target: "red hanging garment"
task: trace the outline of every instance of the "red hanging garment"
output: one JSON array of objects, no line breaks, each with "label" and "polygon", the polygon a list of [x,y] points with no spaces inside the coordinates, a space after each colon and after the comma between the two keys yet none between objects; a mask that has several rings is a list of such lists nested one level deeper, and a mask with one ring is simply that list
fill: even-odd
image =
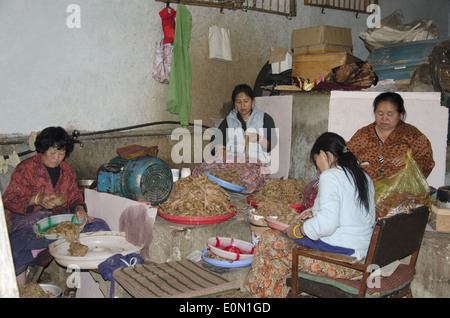
[{"label": "red hanging garment", "polygon": [[174,39],[175,31],[175,22],[176,12],[173,8],[167,7],[164,8],[164,9],[159,12],[162,21],[162,25],[164,36],[164,38],[162,44],[171,43],[173,43]]}]

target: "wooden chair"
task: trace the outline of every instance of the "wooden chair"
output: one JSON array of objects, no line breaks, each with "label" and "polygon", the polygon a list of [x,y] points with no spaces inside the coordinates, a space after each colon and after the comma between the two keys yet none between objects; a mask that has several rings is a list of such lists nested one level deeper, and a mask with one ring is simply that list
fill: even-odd
[{"label": "wooden chair", "polygon": [[[346,256],[309,249],[299,250],[294,250],[292,264],[292,279],[288,279],[288,284],[291,284],[291,297],[296,298],[300,291],[319,297],[403,297],[412,297],[410,286],[415,274],[415,266],[429,214],[429,207],[423,206],[389,217],[379,219],[375,225],[366,259],[359,262],[354,258]],[[355,269],[362,272],[361,280],[332,278],[317,276],[304,272],[298,271],[298,256],[304,256]],[[400,264],[390,276],[369,277],[375,266],[380,268],[411,255],[409,264]]]}]

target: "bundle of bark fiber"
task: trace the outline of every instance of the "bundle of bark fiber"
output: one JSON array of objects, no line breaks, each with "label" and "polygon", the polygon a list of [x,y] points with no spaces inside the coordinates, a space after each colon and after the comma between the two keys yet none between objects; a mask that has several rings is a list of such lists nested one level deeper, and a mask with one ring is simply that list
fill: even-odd
[{"label": "bundle of bark fiber", "polygon": [[196,177],[191,175],[176,182],[170,195],[166,201],[159,205],[159,209],[164,213],[178,216],[201,217],[216,216],[230,213],[235,211],[230,206],[230,196],[224,189],[209,179],[205,174],[202,174]]},{"label": "bundle of bark fiber", "polygon": [[279,179],[270,179],[260,188],[258,193],[253,196],[252,201],[258,202],[258,208],[262,207],[261,203],[269,201],[277,201],[281,202],[285,204],[298,204],[302,203],[303,198],[303,194],[307,184],[304,180],[286,179],[287,180]]}]

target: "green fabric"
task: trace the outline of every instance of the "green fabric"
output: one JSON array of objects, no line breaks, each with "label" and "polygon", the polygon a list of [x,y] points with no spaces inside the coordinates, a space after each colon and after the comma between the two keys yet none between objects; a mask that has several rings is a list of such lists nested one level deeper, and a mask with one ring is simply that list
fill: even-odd
[{"label": "green fabric", "polygon": [[189,51],[189,46],[192,23],[192,16],[184,4],[177,4],[177,12],[175,20],[175,31],[171,70],[166,103],[166,107],[168,111],[174,114],[178,114],[180,123],[184,127],[188,127],[190,118],[191,98],[191,84],[192,72]]},{"label": "green fabric", "polygon": [[[338,288],[347,293],[355,295],[359,294],[359,289],[353,287],[339,282],[335,280],[324,277],[311,275],[299,272],[298,276],[304,279],[310,280],[319,283],[331,285]],[[365,296],[367,298],[380,298],[393,293],[395,291],[401,290],[411,282],[413,278],[396,287],[391,290],[384,291],[380,291],[371,293],[371,289],[369,287],[366,291]],[[360,284],[360,281],[357,283]]]}]

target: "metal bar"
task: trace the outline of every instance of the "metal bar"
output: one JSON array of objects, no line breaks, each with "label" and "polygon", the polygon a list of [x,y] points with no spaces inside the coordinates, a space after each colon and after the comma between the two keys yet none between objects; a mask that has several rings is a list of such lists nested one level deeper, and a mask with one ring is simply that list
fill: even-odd
[{"label": "metal bar", "polygon": [[192,5],[206,7],[222,8],[231,10],[242,9],[243,1],[238,1],[234,2],[234,6],[232,1],[225,1],[221,2],[215,1],[214,2],[210,1],[188,0],[168,0],[170,1],[162,0],[154,0],[157,2],[162,2],[167,3],[167,2],[176,4],[181,3],[185,5]]},{"label": "metal bar", "polygon": [[284,11],[280,11],[280,2],[284,0],[276,0],[276,11],[271,8],[268,9],[264,8],[264,0],[261,0],[261,4],[259,7],[256,0],[253,0],[252,5],[248,5],[250,0],[239,0],[234,2],[230,0],[223,1],[199,0],[154,0],[158,2],[171,3],[177,4],[180,3],[187,5],[191,5],[207,7],[212,7],[221,9],[238,10],[242,9],[263,12],[272,14],[283,15],[289,17],[296,16],[296,0],[285,0],[286,2],[289,1],[290,5],[288,9],[285,4]]},{"label": "metal bar", "polygon": [[360,13],[367,13],[367,6],[371,4],[378,4],[379,0],[354,0],[344,1],[341,7],[341,1],[331,0],[316,1],[314,0],[304,0],[304,5],[313,6],[324,8],[355,12]]}]

